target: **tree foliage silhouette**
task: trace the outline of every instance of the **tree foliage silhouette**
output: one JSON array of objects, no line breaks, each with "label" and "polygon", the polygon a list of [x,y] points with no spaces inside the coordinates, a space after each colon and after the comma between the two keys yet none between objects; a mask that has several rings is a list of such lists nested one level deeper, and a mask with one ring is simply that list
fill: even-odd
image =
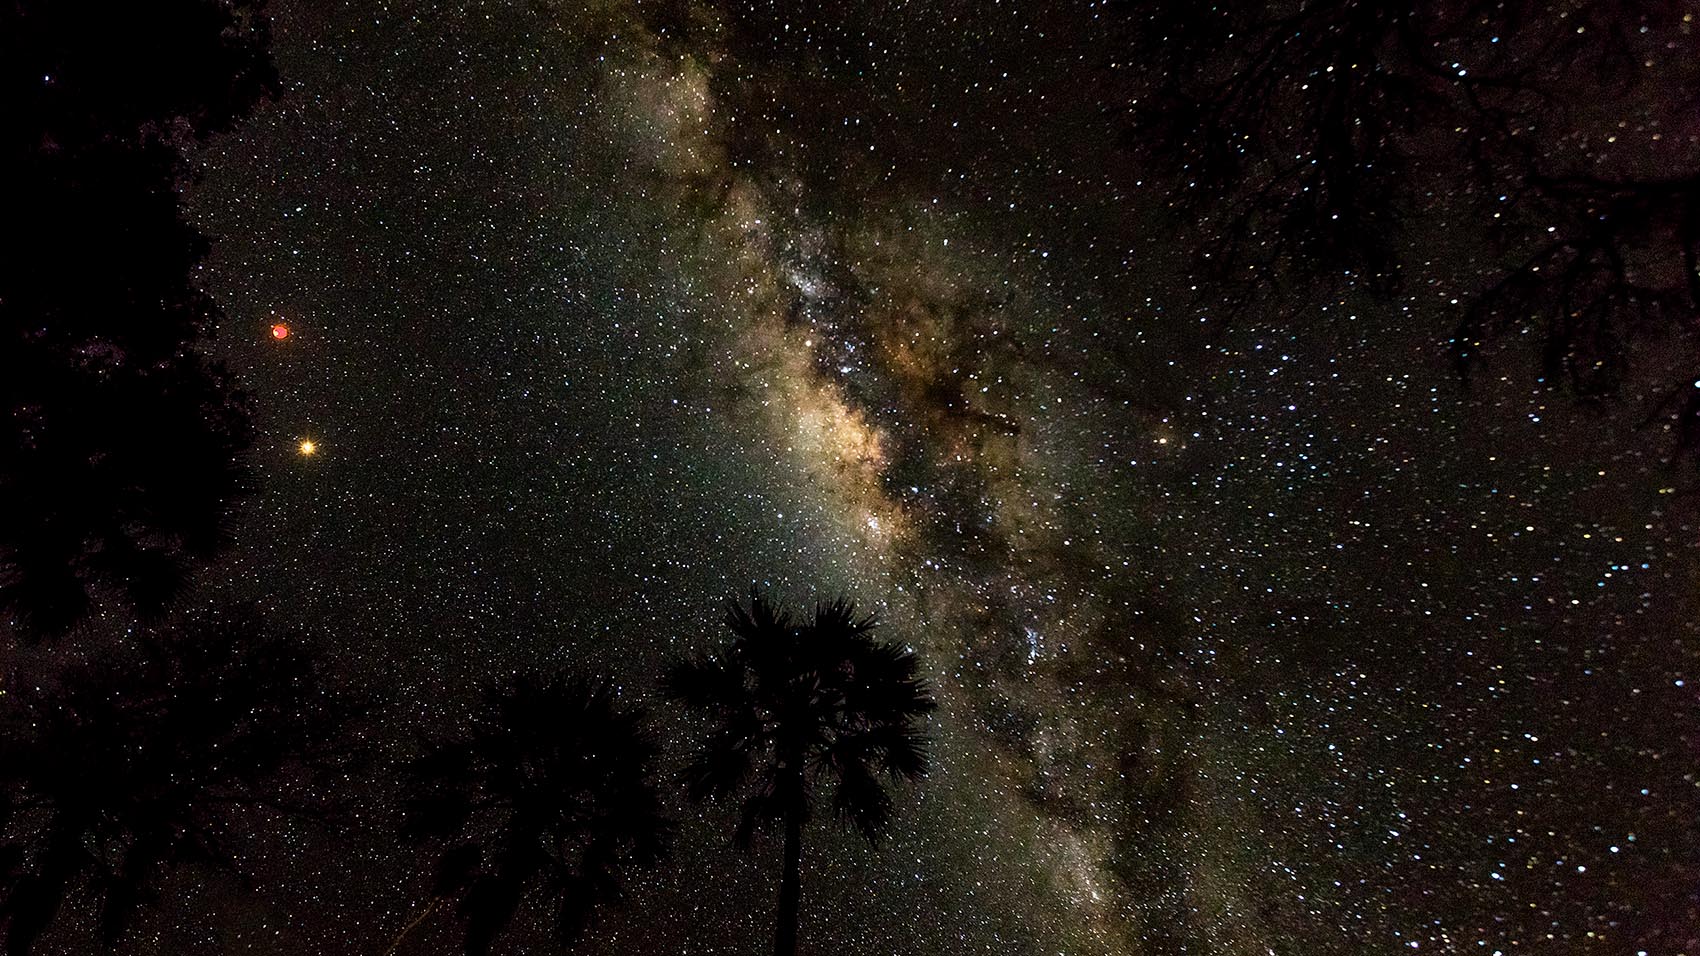
[{"label": "tree foliage silhouette", "polygon": [[323,817],[329,805],[317,784],[349,760],[339,734],[352,712],[348,697],[331,693],[304,652],[291,642],[260,637],[253,616],[239,611],[188,624],[178,633],[150,632],[134,652],[117,654],[94,666],[70,668],[53,680],[11,681],[0,711],[0,916],[8,956],[27,954],[73,894],[93,903],[99,938],[109,946],[120,939],[141,904],[151,902],[158,879],[181,865],[234,869],[229,839],[258,817],[278,813]]},{"label": "tree foliage silhouette", "polygon": [[[1633,114],[1656,125],[1700,107],[1700,39],[1682,20],[1692,14],[1680,2],[1436,0],[1389,4],[1358,0],[1241,1],[1219,4],[1166,1],[1125,6],[1130,56],[1145,67],[1126,96],[1135,143],[1171,173],[1171,204],[1193,229],[1213,303],[1233,314],[1270,305],[1272,291],[1346,287],[1386,291],[1400,285],[1414,238],[1399,228],[1439,208],[1445,230],[1487,255],[1453,269],[1461,314],[1452,343],[1462,370],[1476,364],[1486,339],[1509,332],[1536,331],[1545,378],[1587,396],[1613,392],[1623,380],[1637,336],[1675,336],[1693,356],[1700,328],[1700,153],[1616,146],[1619,118]],[[1700,394],[1669,402],[1685,446],[1700,441]]]},{"label": "tree foliage silhouette", "polygon": [[927,684],[918,674],[918,658],[899,644],[874,640],[875,617],[859,615],[847,599],[819,605],[810,620],[800,622],[756,593],[747,608],[734,603],[725,622],[733,637],[719,652],[674,663],[665,680],[669,694],[710,719],[711,731],[687,772],[688,793],[695,801],[741,795],[735,842],[747,848],[756,830],[775,823],[784,827],[784,856],[775,940],[777,956],[795,954],[799,920],[802,830],[812,815],[818,787],[830,786],[833,814],[876,845],[888,827],[894,806],[885,781],[915,781],[925,774],[928,761],[923,719],[936,707]]},{"label": "tree foliage silhouette", "polygon": [[195,350],[221,318],[218,308],[191,280],[208,243],[181,215],[178,191],[188,172],[181,150],[196,140],[227,129],[276,86],[260,4],[229,0],[172,0],[143,4],[91,4],[66,0],[25,0],[0,6],[0,91],[8,117],[0,134],[0,173],[6,184],[6,218],[15,241],[0,279],[0,612],[30,635],[57,634],[75,625],[98,597],[119,597],[146,615],[162,610],[180,585],[189,562],[215,551],[225,510],[243,483],[238,455],[250,440],[245,409],[223,369]]},{"label": "tree foliage silhouette", "polygon": [[412,767],[420,794],[410,801],[404,832],[409,838],[441,847],[436,888],[439,897],[458,897],[466,954],[484,954],[515,917],[526,897],[538,891],[554,902],[557,936],[566,943],[582,934],[596,906],[621,900],[623,880],[633,869],[654,864],[666,855],[674,825],[663,815],[651,770],[658,749],[643,727],[641,712],[618,707],[609,690],[557,677],[544,680],[522,677],[491,689],[465,736],[438,744]]}]

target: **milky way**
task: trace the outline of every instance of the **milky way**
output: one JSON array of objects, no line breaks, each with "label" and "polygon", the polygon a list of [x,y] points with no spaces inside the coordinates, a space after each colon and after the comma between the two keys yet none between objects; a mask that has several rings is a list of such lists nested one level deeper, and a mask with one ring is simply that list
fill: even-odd
[{"label": "milky way", "polygon": [[[925,657],[939,690],[938,770],[907,803],[895,837],[874,853],[823,826],[810,833],[802,935],[811,952],[1122,954],[1692,952],[1696,921],[1695,519],[1687,474],[1667,469],[1633,402],[1591,413],[1531,385],[1510,348],[1501,375],[1465,393],[1438,344],[1449,328],[1441,299],[1317,301],[1301,327],[1269,316],[1222,330],[1196,309],[1138,162],[1104,131],[1103,72],[1116,53],[1095,5],[884,7],[843,14],[607,1],[585,5],[392,3],[361,9],[278,2],[273,12],[285,98],[203,156],[191,204],[217,244],[203,280],[230,312],[221,345],[260,409],[262,489],[243,516],[231,590],[318,635],[352,679],[383,688],[377,748],[404,757],[411,725],[452,721],[487,678],[543,665],[607,674],[651,707],[659,662],[714,638],[718,605],[756,583],[798,603],[846,590]],[[223,926],[161,928],[165,944],[335,953],[380,950],[425,899],[423,869],[370,836],[299,833],[254,866],[286,890]],[[747,952],[767,937],[774,852],[731,852],[724,818],[691,813],[676,866],[634,888],[632,904],[597,927],[585,952]],[[374,790],[364,816],[383,821],[393,797]]]}]

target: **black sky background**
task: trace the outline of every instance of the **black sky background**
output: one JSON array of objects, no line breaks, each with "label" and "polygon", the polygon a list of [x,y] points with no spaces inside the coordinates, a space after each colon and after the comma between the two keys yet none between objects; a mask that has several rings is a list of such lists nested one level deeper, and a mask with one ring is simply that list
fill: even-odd
[{"label": "black sky background", "polygon": [[[358,731],[374,763],[347,781],[345,826],[263,819],[245,845],[252,888],[182,877],[133,941],[147,953],[380,953],[428,899],[429,863],[394,840],[398,767],[426,732],[452,727],[491,679],[553,667],[605,677],[650,712],[677,767],[690,731],[655,693],[664,660],[716,638],[719,605],[756,583],[800,604],[843,591],[882,611],[889,631],[919,649],[939,686],[936,773],[906,801],[892,839],[875,853],[829,826],[810,830],[804,885],[804,951],[855,954],[1694,953],[1699,933],[1694,474],[1647,411],[1664,381],[1650,374],[1607,402],[1582,402],[1543,381],[1526,338],[1498,339],[1466,388],[1445,346],[1484,244],[1468,206],[1441,196],[1400,223],[1401,290],[1318,294],[1228,318],[1198,303],[1187,235],[1165,212],[1168,181],[1117,115],[1143,87],[1124,9],[1100,4],[701,5],[661,3],[274,3],[270,7],[282,97],[196,154],[189,217],[214,240],[199,278],[228,314],[212,346],[252,396],[256,492],[239,504],[228,556],[201,574],[190,606],[250,601],[378,702]],[[777,847],[732,851],[727,817],[679,804],[681,847],[576,952],[753,952],[768,940]],[[424,922],[399,952],[448,952],[447,917]],[[1644,365],[1681,365],[1681,340],[1652,341]],[[513,952],[555,951],[536,926],[516,930]]]}]

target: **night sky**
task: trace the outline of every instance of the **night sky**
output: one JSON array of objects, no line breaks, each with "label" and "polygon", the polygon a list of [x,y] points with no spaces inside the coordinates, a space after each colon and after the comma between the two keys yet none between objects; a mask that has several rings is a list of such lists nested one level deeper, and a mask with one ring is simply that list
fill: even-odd
[{"label": "night sky", "polygon": [[[934,774],[903,798],[895,833],[879,850],[819,823],[804,843],[803,951],[860,954],[1655,954],[1700,953],[1700,655],[1696,486],[1633,382],[1613,401],[1582,402],[1543,381],[1526,341],[1499,339],[1465,386],[1446,349],[1474,242],[1443,195],[1399,234],[1408,274],[1395,294],[1356,289],[1224,319],[1202,305],[1156,169],[1115,118],[1143,82],[1109,6],[1042,2],[741,6],[620,1],[275,3],[270,8],[282,96],[196,154],[189,218],[214,240],[198,279],[227,312],[213,346],[253,399],[255,492],[240,504],[228,557],[202,573],[194,602],[252,601],[378,701],[359,731],[378,769],[348,781],[353,823],[336,829],[290,824],[256,839],[243,863],[255,889],[193,888],[137,937],[160,953],[380,953],[428,900],[430,862],[390,837],[399,795],[388,768],[417,752],[418,731],[454,726],[491,679],[550,668],[609,678],[662,732],[669,776],[688,754],[688,728],[656,693],[663,662],[718,640],[720,608],[754,584],[798,605],[847,592],[920,653],[938,694]],[[731,850],[729,815],[673,799],[683,822],[675,861],[634,883],[626,907],[603,914],[577,953],[761,952],[771,932],[777,846]],[[447,915],[424,921],[399,952],[446,953],[455,938]],[[512,952],[559,952],[539,928],[518,926]],[[1652,135],[1632,116],[1625,146]]]}]

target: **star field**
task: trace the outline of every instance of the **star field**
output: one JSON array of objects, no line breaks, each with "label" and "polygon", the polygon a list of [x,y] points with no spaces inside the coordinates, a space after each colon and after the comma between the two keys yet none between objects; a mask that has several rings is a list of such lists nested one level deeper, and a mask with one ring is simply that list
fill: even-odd
[{"label": "star field", "polygon": [[[380,771],[414,754],[420,730],[452,726],[490,679],[544,667],[606,676],[661,729],[672,773],[689,741],[655,692],[662,663],[715,637],[718,606],[757,583],[798,604],[844,591],[880,611],[887,632],[919,651],[938,692],[934,773],[903,803],[892,838],[875,852],[823,825],[804,844],[803,950],[855,954],[1700,953],[1698,530],[1693,476],[1646,413],[1653,387],[1586,404],[1553,387],[1517,335],[1482,347],[1489,361],[1463,381],[1446,348],[1475,242],[1440,200],[1396,240],[1411,273],[1393,294],[1357,286],[1231,317],[1202,303],[1156,169],[1106,119],[1144,82],[1118,42],[1117,9],[1100,3],[877,4],[851,10],[793,4],[409,2],[318,4],[275,0],[270,9],[283,96],[196,155],[191,217],[214,241],[200,280],[228,314],[214,345],[254,400],[256,493],[242,503],[228,559],[204,577],[198,600],[246,599],[305,635],[377,703],[360,733]],[[332,830],[293,824],[259,841],[249,864],[266,891],[225,901],[216,920],[155,918],[145,935],[159,952],[378,953],[428,904],[429,865],[387,839],[400,793],[377,772],[352,787],[353,822]],[[727,816],[679,803],[679,852],[595,925],[578,952],[744,953],[769,939],[776,847],[732,851]],[[442,952],[448,920],[427,916],[399,953]],[[1695,130],[1679,130],[1659,149],[1695,151]],[[1647,42],[1691,47],[1688,27]],[[1681,365],[1655,344],[1647,363]]]}]

